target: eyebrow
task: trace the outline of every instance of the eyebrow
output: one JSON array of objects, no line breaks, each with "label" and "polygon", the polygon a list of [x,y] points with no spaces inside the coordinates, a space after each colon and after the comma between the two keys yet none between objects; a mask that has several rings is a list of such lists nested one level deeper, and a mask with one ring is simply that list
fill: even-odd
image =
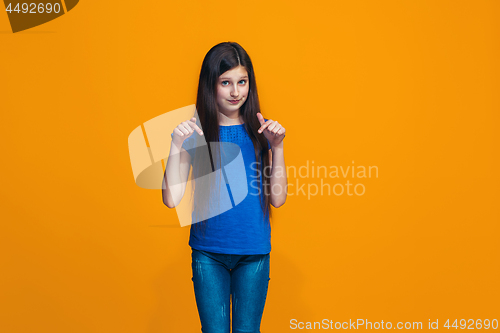
[{"label": "eyebrow", "polygon": [[[246,78],[248,78],[248,76],[244,76],[239,78],[241,79],[239,80]],[[231,78],[219,78],[222,80],[228,80]]]}]

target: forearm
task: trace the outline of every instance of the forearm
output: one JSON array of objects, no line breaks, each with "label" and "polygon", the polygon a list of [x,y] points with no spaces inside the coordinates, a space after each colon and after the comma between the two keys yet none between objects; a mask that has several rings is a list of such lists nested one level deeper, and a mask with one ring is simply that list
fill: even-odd
[{"label": "forearm", "polygon": [[169,157],[168,157],[163,180],[162,191],[163,201],[169,208],[173,208],[178,205],[184,195],[185,185],[182,180],[180,168],[181,158],[180,160],[181,147],[173,143],[172,141],[171,145]]},{"label": "forearm", "polygon": [[285,203],[287,195],[287,176],[284,158],[283,140],[278,146],[272,148],[272,166],[270,183],[271,185],[271,203],[275,208],[279,207]]}]

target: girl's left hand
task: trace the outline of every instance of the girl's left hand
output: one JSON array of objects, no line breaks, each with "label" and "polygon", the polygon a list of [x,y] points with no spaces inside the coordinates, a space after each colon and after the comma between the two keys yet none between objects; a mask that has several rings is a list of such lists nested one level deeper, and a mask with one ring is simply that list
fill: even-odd
[{"label": "girl's left hand", "polygon": [[276,121],[270,119],[266,121],[265,120],[261,113],[257,113],[257,116],[261,125],[257,133],[263,133],[266,138],[270,143],[271,147],[275,147],[279,145],[282,141],[285,136],[285,128],[280,124]]}]

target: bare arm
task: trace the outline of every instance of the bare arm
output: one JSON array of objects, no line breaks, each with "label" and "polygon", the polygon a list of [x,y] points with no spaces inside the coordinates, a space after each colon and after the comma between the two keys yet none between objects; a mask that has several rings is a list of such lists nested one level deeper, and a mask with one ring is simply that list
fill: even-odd
[{"label": "bare arm", "polygon": [[284,127],[276,121],[270,119],[266,120],[260,112],[256,114],[261,126],[257,132],[263,134],[269,142],[271,148],[269,152],[271,171],[270,188],[270,200],[272,205],[276,208],[280,207],[285,203],[287,195],[287,177],[284,159],[283,144],[283,140],[286,131]]},{"label": "bare arm", "polygon": [[270,161],[271,169],[271,204],[276,208],[280,207],[285,203],[287,196],[287,176],[284,158],[283,141],[281,143],[269,150]]},{"label": "bare arm", "polygon": [[180,202],[185,192],[186,185],[191,163],[191,156],[182,146],[183,142],[193,134],[195,130],[201,135],[203,135],[202,130],[195,124],[196,120],[194,117],[189,120],[181,123],[174,129],[173,134],[170,151],[165,170],[162,187],[162,195],[164,204],[170,208],[176,207]]},{"label": "bare arm", "polygon": [[176,207],[180,202],[184,194],[188,175],[189,175],[191,157],[188,152],[181,146],[180,147],[172,141],[171,146],[170,153],[168,158],[163,180],[162,191],[163,202],[167,207],[172,208]]}]

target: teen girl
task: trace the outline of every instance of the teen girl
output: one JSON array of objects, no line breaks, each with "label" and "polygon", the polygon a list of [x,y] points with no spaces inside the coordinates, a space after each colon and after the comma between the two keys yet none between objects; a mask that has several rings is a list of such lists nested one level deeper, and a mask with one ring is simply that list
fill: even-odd
[{"label": "teen girl", "polygon": [[[171,147],[164,178],[163,201],[170,208],[175,207],[183,196],[185,186],[168,186],[168,183],[185,184],[192,164],[194,174],[205,175],[198,164],[210,164],[197,162],[192,149],[195,141],[203,139],[209,152],[212,170],[217,170],[217,165],[221,152],[208,143],[231,142],[239,146],[245,166],[248,195],[237,205],[221,214],[191,225],[189,244],[192,249],[192,266],[194,291],[203,333],[227,333],[231,331],[230,302],[232,303],[232,333],[260,332],[260,325],[267,294],[269,280],[271,243],[270,220],[270,206],[279,207],[285,203],[287,182],[283,149],[284,127],[276,121],[264,118],[260,112],[255,76],[251,60],[247,53],[239,44],[232,42],[223,42],[211,48],[204,58],[200,74],[196,106],[199,119],[194,117],[178,125],[173,131]],[[204,199],[196,194],[199,187],[196,183],[194,204]]]}]

